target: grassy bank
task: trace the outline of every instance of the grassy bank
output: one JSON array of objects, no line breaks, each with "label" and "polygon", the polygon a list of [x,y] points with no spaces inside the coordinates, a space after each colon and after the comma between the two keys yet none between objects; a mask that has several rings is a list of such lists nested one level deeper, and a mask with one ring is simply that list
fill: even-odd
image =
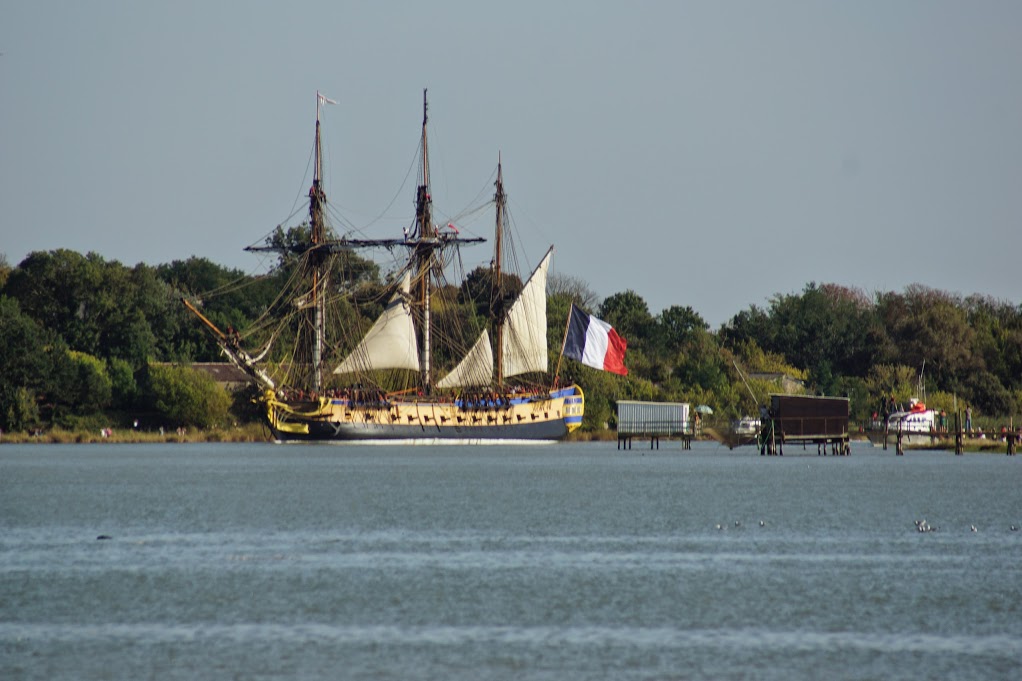
[{"label": "grassy bank", "polygon": [[186,443],[209,442],[260,442],[269,441],[270,437],[267,428],[261,424],[247,424],[226,429],[203,430],[195,428],[176,430],[154,431],[131,429],[108,429],[105,435],[102,431],[68,430],[57,428],[37,433],[20,432],[0,434],[0,445],[33,443],[44,444],[79,444],[100,443],[109,444],[132,443]]}]

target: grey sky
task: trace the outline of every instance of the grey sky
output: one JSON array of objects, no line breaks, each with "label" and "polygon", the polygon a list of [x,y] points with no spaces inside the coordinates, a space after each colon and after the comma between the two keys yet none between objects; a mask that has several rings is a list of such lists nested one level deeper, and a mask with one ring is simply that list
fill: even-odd
[{"label": "grey sky", "polygon": [[[420,131],[422,88],[429,87],[434,204],[442,221],[456,216],[479,196],[492,193],[491,176],[501,151],[512,213],[532,265],[553,242],[556,272],[581,278],[603,297],[632,288],[656,314],[670,305],[691,305],[715,327],[741,310],[814,281],[896,291],[911,283],[1022,302],[1022,39],[1022,2],[531,2],[324,2],[2,2],[0,14],[0,251],[15,265],[30,251],[68,248],[124,262],[157,264],[196,255],[255,273],[266,263],[241,251],[286,218],[306,191],[317,88],[340,103],[324,112],[328,196],[344,230],[355,227],[372,236],[396,236],[412,215],[414,173],[406,180]],[[489,238],[492,215],[455,223]],[[467,265],[490,259],[485,246],[464,252]]]}]

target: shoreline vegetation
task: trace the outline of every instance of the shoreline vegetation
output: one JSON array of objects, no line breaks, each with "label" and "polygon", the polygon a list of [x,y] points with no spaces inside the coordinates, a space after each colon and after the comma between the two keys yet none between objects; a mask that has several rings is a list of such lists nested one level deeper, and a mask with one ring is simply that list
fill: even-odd
[{"label": "shoreline vegetation", "polygon": [[[975,294],[966,297],[913,284],[901,292],[867,293],[836,284],[807,284],[801,292],[774,294],[767,305],[740,311],[715,331],[691,306],[672,305],[655,314],[639,294],[629,289],[600,300],[584,281],[567,276],[548,281],[547,300],[548,329],[564,329],[572,304],[609,323],[628,344],[624,378],[569,361],[560,367],[559,378],[583,387],[586,397],[582,425],[568,441],[614,440],[615,406],[620,399],[707,405],[723,420],[755,415],[772,393],[847,396],[856,423],[876,421],[884,403],[908,404],[915,397],[950,416],[971,410],[971,424],[991,434],[1022,420],[1022,305]],[[27,433],[40,433],[47,442],[100,442],[106,426],[115,427],[114,441],[267,441],[271,437],[255,424],[261,391],[248,384],[248,377],[223,373],[220,347],[181,303],[183,296],[203,299],[203,314],[219,328],[252,329],[245,346],[264,348],[258,322],[271,307],[296,263],[283,258],[266,276],[254,277],[198,257],[156,266],[126,266],[93,253],[59,250],[32,253],[13,268],[0,258],[0,441],[39,441]],[[336,285],[365,287],[364,305],[351,309],[352,319],[376,317],[377,294],[386,284],[369,261],[354,261]],[[474,286],[465,286],[448,312],[471,320],[484,307]],[[276,338],[281,353],[266,355],[265,364],[286,384],[287,354],[297,330]],[[300,228],[277,235],[288,244],[308,237]],[[547,337],[552,363],[560,337],[556,330]],[[136,418],[150,430],[148,436],[127,431]],[[172,435],[153,432],[173,423]],[[969,447],[997,447],[995,439]]]},{"label": "shoreline vegetation", "polygon": [[152,443],[255,442],[269,442],[269,429],[262,424],[252,423],[229,428],[203,429],[198,428],[166,429],[162,432],[158,430],[143,430],[132,428],[110,428],[97,430],[71,430],[56,428],[34,432],[3,432],[0,436],[0,445],[11,444],[129,444]]},{"label": "shoreline vegetation", "polygon": [[[250,423],[227,428],[200,429],[192,428],[158,431],[127,428],[92,430],[69,430],[57,428],[36,432],[0,432],[0,445],[23,444],[180,444],[213,443],[242,443],[273,442],[267,427],[260,423]],[[1005,454],[1007,444],[998,437],[986,439],[970,438],[965,441],[965,453],[994,454]],[[564,443],[595,442],[608,442],[617,440],[616,431],[608,429],[602,431],[582,432],[578,431],[565,438]],[[909,451],[945,451],[954,453],[954,439],[938,440],[929,445],[905,447]],[[860,442],[866,441],[865,436],[853,434],[851,440]],[[664,443],[681,442],[681,439],[661,438]],[[713,442],[715,438],[700,436],[697,441]]]}]

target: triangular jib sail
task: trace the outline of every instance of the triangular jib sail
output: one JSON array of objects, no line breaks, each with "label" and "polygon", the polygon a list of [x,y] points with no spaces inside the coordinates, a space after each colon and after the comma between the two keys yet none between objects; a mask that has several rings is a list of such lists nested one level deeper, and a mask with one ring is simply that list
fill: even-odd
[{"label": "triangular jib sail", "polygon": [[459,365],[446,376],[437,383],[437,387],[443,389],[462,387],[474,387],[487,386],[492,384],[494,364],[492,347],[488,333],[485,329],[480,337]]},{"label": "triangular jib sail", "polygon": [[503,341],[502,370],[505,377],[532,372],[546,372],[548,368],[546,303],[547,272],[553,252],[552,246],[537,267],[509,311],[504,330]]},{"label": "triangular jib sail", "polygon": [[361,372],[374,369],[398,369],[419,370],[419,351],[410,307],[408,301],[410,286],[410,276],[406,271],[399,291],[394,294],[383,314],[375,323],[355,349],[334,369],[334,374],[343,374]]}]

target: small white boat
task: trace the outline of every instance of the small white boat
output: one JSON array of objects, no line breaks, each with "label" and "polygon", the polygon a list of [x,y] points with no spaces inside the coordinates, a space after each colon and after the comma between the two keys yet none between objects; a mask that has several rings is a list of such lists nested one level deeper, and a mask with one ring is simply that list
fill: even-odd
[{"label": "small white boat", "polygon": [[903,446],[931,445],[940,435],[937,428],[937,415],[935,410],[926,408],[925,404],[913,398],[907,411],[896,411],[888,416],[886,423],[878,420],[873,422],[874,427],[867,431],[867,436],[874,446],[883,446],[885,439],[891,444],[895,444],[899,433],[901,434]]},{"label": "small white boat", "polygon": [[755,444],[760,433],[761,427],[761,421],[758,417],[746,416],[731,421],[728,426],[727,430],[723,436],[723,443],[731,449],[737,446],[742,446]]}]

